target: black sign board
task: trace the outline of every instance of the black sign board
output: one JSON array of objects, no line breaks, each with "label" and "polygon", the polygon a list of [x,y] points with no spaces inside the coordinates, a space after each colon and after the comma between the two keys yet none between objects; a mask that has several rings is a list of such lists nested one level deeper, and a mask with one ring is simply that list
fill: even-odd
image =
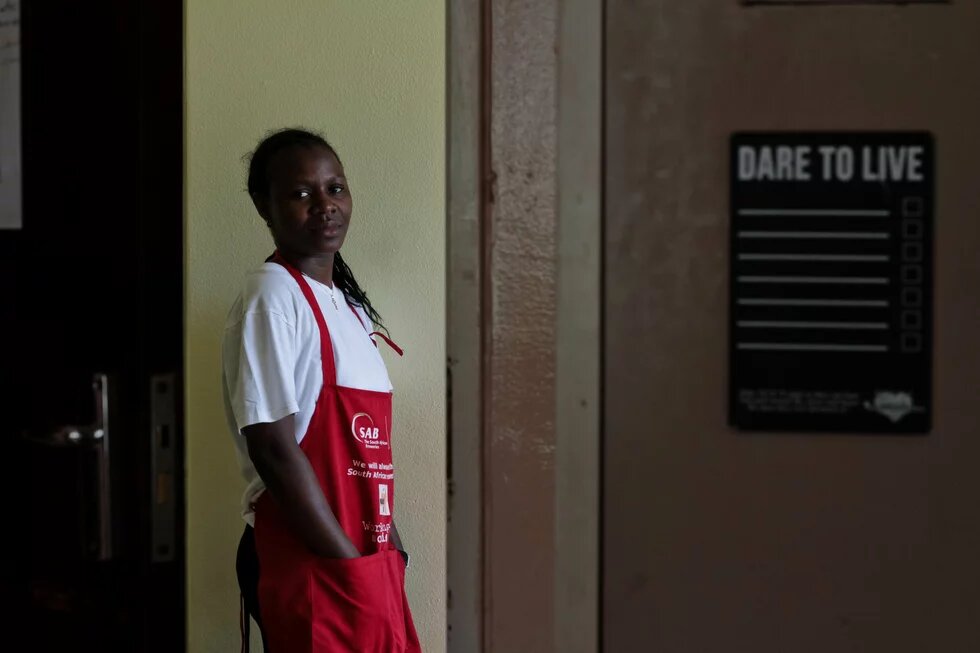
[{"label": "black sign board", "polygon": [[741,133],[731,141],[730,422],[744,430],[904,433],[927,433],[931,425],[932,269],[934,147],[929,133]]}]

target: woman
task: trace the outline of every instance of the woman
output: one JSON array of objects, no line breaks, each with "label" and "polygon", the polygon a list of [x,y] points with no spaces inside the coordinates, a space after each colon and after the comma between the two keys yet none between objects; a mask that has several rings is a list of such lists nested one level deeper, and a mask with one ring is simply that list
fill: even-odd
[{"label": "woman", "polygon": [[223,380],[226,411],[247,485],[242,508],[247,525],[239,547],[238,568],[244,608],[243,626],[251,613],[261,628],[266,650],[274,653],[351,651],[384,653],[421,651],[403,588],[408,560],[394,524],[394,472],[391,456],[391,385],[373,335],[395,345],[370,327],[381,319],[339,254],[351,222],[352,200],[342,165],[334,149],[320,136],[292,128],[271,134],[256,147],[249,164],[248,189],[256,210],[271,232],[277,251],[249,277],[227,320],[223,345]]}]

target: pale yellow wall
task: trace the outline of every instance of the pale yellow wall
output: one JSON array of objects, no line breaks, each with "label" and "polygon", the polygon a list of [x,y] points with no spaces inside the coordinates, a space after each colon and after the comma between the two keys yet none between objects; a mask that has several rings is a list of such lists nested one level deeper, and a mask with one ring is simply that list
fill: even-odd
[{"label": "pale yellow wall", "polygon": [[244,192],[245,165],[241,159],[268,129],[303,124],[324,132],[343,158],[355,200],[354,221],[343,253],[407,355],[403,360],[386,354],[395,389],[396,457],[399,469],[399,528],[414,557],[406,585],[426,652],[445,649],[445,220],[444,1],[389,2],[292,0],[283,4],[252,0],[186,0],[186,109],[187,523],[189,652],[198,653],[238,650],[238,599],[233,557],[241,528],[237,505],[242,487],[221,408],[219,346],[224,317],[245,273],[271,251],[271,240]]}]

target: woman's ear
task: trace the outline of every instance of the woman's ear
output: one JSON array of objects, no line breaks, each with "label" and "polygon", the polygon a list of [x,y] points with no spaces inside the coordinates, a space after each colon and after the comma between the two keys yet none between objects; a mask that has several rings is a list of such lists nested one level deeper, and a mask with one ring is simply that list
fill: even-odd
[{"label": "woman's ear", "polygon": [[271,226],[271,221],[268,210],[268,204],[265,197],[257,193],[250,194],[250,196],[256,209],[260,216],[267,225],[267,226]]}]

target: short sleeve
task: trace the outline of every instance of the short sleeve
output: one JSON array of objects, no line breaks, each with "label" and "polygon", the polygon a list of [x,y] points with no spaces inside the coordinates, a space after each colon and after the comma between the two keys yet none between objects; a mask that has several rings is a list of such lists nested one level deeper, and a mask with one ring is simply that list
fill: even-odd
[{"label": "short sleeve", "polygon": [[223,346],[223,371],[229,405],[238,430],[257,423],[274,422],[298,411],[295,375],[297,352],[297,329],[280,313],[269,310],[248,310],[225,330]]}]

